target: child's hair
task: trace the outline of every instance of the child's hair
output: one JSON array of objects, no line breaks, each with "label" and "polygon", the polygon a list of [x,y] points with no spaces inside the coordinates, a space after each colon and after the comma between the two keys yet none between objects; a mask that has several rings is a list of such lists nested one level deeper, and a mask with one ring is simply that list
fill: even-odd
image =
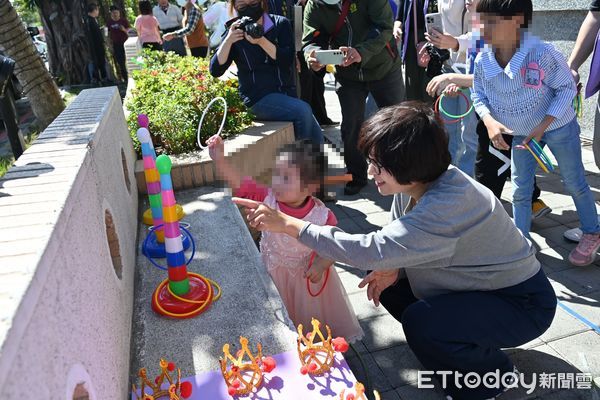
[{"label": "child's hair", "polygon": [[109,9],[111,12],[114,11],[120,11],[119,7],[115,5],[111,5]]},{"label": "child's hair", "polygon": [[480,0],[476,9],[478,13],[483,13],[501,16],[504,17],[513,17],[521,15],[524,17],[524,29],[528,28],[531,22],[533,13],[533,6],[531,0]]},{"label": "child's hair", "polygon": [[382,109],[364,123],[360,135],[358,147],[365,157],[370,158],[391,174],[399,184],[406,184],[418,182],[427,183],[435,180],[446,171],[451,161],[451,157],[448,148],[448,138],[442,122],[438,119],[430,107],[423,103],[411,101]]},{"label": "child's hair", "polygon": [[149,0],[143,0],[139,1],[138,5],[140,12],[140,14],[145,15],[151,15],[152,13],[152,6]]},{"label": "child's hair", "polygon": [[297,140],[280,148],[278,152],[278,157],[285,155],[290,164],[298,168],[301,183],[305,185],[316,183],[321,184],[324,179],[326,164],[326,158],[321,145],[315,144],[307,139],[302,140]]}]

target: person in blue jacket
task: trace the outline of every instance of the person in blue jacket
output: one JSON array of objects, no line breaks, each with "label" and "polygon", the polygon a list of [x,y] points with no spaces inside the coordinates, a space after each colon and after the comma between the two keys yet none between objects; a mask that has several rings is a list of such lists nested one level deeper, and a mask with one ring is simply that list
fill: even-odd
[{"label": "person in blue jacket", "polygon": [[239,17],[247,16],[263,27],[264,35],[259,38],[253,38],[241,29],[239,20],[232,23],[224,40],[210,62],[210,73],[217,78],[225,73],[233,61],[238,68],[239,92],[244,102],[259,120],[293,121],[296,139],[308,139],[316,143],[323,143],[323,133],[312,112],[310,105],[296,97],[296,90],[292,76],[292,67],[295,61],[294,42],[290,21],[285,17],[269,14],[267,0],[230,0],[230,11],[235,11]]}]

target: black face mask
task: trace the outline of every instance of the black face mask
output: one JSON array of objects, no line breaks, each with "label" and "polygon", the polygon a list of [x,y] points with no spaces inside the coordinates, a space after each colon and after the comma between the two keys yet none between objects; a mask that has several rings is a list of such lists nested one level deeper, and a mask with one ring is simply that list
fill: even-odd
[{"label": "black face mask", "polygon": [[252,20],[256,22],[263,15],[264,11],[260,3],[257,3],[252,5],[244,7],[243,9],[238,10],[238,14],[240,18],[246,16],[251,18]]}]

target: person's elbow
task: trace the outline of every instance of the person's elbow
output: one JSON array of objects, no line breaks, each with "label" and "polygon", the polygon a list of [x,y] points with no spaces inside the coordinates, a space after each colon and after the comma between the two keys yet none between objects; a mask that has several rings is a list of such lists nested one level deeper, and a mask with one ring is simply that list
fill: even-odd
[{"label": "person's elbow", "polygon": [[209,65],[209,71],[212,76],[217,78],[223,75],[226,69],[225,66],[220,64],[218,58],[219,57],[215,54],[212,58]]}]

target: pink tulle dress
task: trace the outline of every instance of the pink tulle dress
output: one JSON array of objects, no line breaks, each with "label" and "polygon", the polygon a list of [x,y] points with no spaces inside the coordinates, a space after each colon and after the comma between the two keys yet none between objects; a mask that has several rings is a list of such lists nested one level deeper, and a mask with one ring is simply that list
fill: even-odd
[{"label": "pink tulle dress", "polygon": [[[307,286],[307,279],[302,275],[309,263],[312,251],[297,240],[284,234],[268,232],[263,232],[260,244],[262,258],[273,281],[279,292],[291,319],[296,326],[302,323],[305,328],[310,326],[313,317],[330,326],[333,336],[342,336],[351,343],[362,338],[363,333],[338,274],[333,266],[329,268],[329,276],[323,288],[326,272],[319,283],[310,283],[310,292]],[[277,202],[270,190],[258,184],[250,178],[244,178],[241,187],[236,191],[235,196],[248,198],[263,202],[270,207],[281,211],[291,216],[319,225],[335,225],[337,221],[333,213],[318,199],[312,197],[301,207],[293,208]]]}]

